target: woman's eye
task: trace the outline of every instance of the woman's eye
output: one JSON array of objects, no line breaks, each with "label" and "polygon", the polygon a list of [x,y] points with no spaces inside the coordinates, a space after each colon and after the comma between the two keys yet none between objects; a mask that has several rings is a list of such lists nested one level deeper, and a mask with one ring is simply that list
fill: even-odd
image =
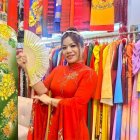
[{"label": "woman's eye", "polygon": [[75,45],[71,45],[72,48],[77,46]]},{"label": "woman's eye", "polygon": [[66,47],[62,47],[62,50],[66,50]]}]

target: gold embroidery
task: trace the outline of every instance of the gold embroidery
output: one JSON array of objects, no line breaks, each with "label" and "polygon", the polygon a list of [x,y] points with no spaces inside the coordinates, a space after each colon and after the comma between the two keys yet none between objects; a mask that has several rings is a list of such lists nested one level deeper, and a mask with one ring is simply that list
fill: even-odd
[{"label": "gold embroidery", "polygon": [[102,9],[102,10],[105,9],[113,7],[113,0],[95,0],[97,1],[93,0],[95,1],[92,0],[92,8],[97,10]]},{"label": "gold embroidery", "polygon": [[75,79],[78,75],[78,73],[76,72],[72,72],[74,73],[70,73],[66,78],[68,80]]}]

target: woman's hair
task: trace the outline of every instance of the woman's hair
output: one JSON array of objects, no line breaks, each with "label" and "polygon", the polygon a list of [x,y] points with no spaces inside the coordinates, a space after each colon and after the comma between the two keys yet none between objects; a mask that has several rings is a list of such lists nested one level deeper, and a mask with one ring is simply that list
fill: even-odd
[{"label": "woman's hair", "polygon": [[71,27],[67,29],[67,31],[63,33],[61,40],[61,46],[63,44],[63,40],[68,37],[69,37],[73,40],[76,45],[79,45],[80,44],[82,48],[84,45],[84,43],[83,38],[80,34],[76,28],[72,27]]}]

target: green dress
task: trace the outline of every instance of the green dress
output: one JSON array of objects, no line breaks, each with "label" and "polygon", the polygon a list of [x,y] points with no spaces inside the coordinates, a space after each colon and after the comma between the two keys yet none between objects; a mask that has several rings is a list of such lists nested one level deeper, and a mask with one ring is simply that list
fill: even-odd
[{"label": "green dress", "polygon": [[16,55],[16,51],[17,39],[15,31],[4,23],[0,23],[0,140],[17,140],[18,138],[18,132],[17,128],[18,124],[17,117],[17,97],[18,89],[17,91],[18,83],[18,78],[17,80],[18,74],[17,70]]}]

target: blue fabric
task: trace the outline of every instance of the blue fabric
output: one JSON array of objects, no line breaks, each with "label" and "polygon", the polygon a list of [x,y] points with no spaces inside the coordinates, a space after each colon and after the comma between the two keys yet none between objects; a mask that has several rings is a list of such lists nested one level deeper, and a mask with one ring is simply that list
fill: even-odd
[{"label": "blue fabric", "polygon": [[122,70],[122,49],[123,45],[122,42],[119,46],[118,59],[118,65],[117,72],[116,83],[115,88],[114,99],[114,103],[123,103],[123,99],[122,88],[121,76]]},{"label": "blue fabric", "polygon": [[115,140],[120,140],[121,138],[121,131],[122,117],[122,104],[118,104],[116,108],[116,114],[117,112],[116,117],[116,132],[115,130],[116,134],[115,132],[116,136],[115,134]]},{"label": "blue fabric", "polygon": [[55,17],[54,22],[60,22],[61,13],[61,9],[62,5],[61,4],[61,0],[56,0],[55,7]]}]

